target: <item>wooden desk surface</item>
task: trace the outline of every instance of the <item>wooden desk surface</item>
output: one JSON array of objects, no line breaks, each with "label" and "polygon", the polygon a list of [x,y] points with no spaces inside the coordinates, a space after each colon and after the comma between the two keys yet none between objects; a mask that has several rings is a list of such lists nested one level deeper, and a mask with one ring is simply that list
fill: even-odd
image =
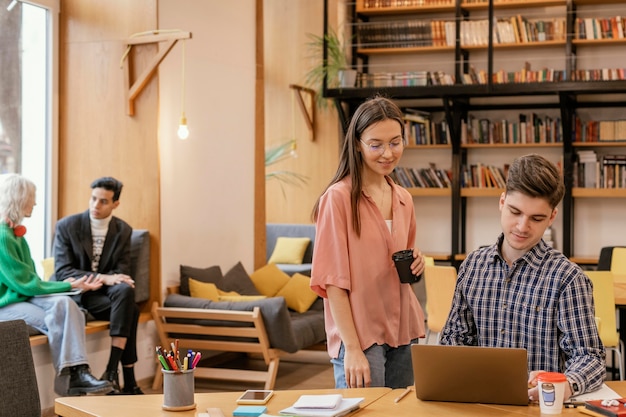
[{"label": "wooden desk surface", "polygon": [[[55,399],[55,413],[60,416],[67,417],[115,417],[132,415],[134,417],[156,417],[160,416],[193,417],[205,412],[207,408],[220,408],[226,417],[232,416],[233,410],[237,407],[236,400],[243,392],[228,392],[224,393],[195,393],[195,400],[197,405],[196,409],[187,411],[166,411],[162,409],[163,395],[161,394],[134,396],[98,396],[64,397]],[[339,393],[346,397],[361,397],[366,398],[360,407],[366,407],[392,390],[388,388],[364,388],[366,389],[324,390],[305,390],[277,391],[268,403],[267,413],[277,415],[279,411],[292,405],[303,394],[316,394]]]},{"label": "wooden desk surface", "polygon": [[[539,405],[535,404],[527,406],[511,406],[492,404],[451,403],[430,401],[420,401],[412,392],[396,404],[395,399],[405,390],[393,390],[358,413],[358,417],[382,416],[407,417],[411,416],[446,417],[451,415],[465,417],[495,417],[520,416],[537,417],[541,416]],[[626,396],[626,381],[608,381],[607,385],[620,394]],[[563,409],[562,415],[570,415],[585,416],[575,409]]]},{"label": "wooden desk surface", "polygon": [[[395,400],[404,390],[391,390],[387,388],[369,388],[367,389],[333,390],[307,390],[277,391],[267,406],[269,414],[277,415],[281,409],[291,406],[301,394],[311,394],[340,393],[346,397],[365,397],[361,410],[357,413],[357,417],[386,416],[402,417],[407,416],[447,417],[451,415],[465,417],[517,417],[521,416],[536,417],[541,415],[539,405],[519,406],[511,406],[484,404],[450,403],[418,400],[413,392],[395,404]],[[132,415],[134,417],[150,417],[165,416],[194,417],[210,407],[221,408],[226,417],[231,416],[236,406],[235,400],[242,392],[229,392],[227,393],[198,393],[194,395],[198,407],[194,410],[177,412],[170,412],[162,410],[163,395],[123,396],[94,396],[57,398],[55,402],[55,413],[64,417],[100,417]],[[626,396],[626,381],[610,381],[606,384],[620,394]],[[575,409],[563,409],[563,415],[582,415]]]}]

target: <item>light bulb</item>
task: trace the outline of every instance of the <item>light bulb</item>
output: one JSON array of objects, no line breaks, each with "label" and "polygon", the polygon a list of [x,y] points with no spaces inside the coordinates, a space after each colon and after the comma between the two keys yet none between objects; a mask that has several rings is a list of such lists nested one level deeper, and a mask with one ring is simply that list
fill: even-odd
[{"label": "light bulb", "polygon": [[297,148],[296,141],[294,140],[291,145],[290,156],[293,158],[297,158],[298,156],[297,152]]},{"label": "light bulb", "polygon": [[180,123],[177,132],[179,139],[184,140],[188,138],[189,136],[189,130],[187,124],[187,120],[184,114],[183,114],[180,119]]}]

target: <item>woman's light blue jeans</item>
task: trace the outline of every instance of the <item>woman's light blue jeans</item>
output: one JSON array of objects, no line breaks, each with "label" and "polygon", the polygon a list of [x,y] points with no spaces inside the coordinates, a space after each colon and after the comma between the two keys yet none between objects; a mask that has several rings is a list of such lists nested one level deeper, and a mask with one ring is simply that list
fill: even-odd
[{"label": "woman's light blue jeans", "polygon": [[47,336],[53,362],[57,375],[64,369],[73,366],[88,363],[85,346],[85,315],[69,296],[59,295],[44,297],[33,297],[25,301],[12,304],[0,308],[0,320],[23,320],[29,325]]},{"label": "woman's light blue jeans", "polygon": [[[371,387],[406,388],[414,383],[412,365],[410,345],[405,345],[394,348],[385,345],[373,345],[364,351],[366,357],[369,363],[371,378]],[[335,389],[347,388],[344,364],[345,349],[342,342],[338,357],[331,360],[334,369]],[[413,339],[410,344],[417,344],[420,339]]]}]

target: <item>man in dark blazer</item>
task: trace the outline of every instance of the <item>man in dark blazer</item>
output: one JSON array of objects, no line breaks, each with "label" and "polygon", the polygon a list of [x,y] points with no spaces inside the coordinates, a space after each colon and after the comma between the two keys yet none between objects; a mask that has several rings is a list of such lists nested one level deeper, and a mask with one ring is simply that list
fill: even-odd
[{"label": "man in dark blazer", "polygon": [[[130,253],[132,228],[124,221],[112,215],[113,210],[119,206],[119,198],[124,184],[112,177],[105,177],[95,180],[91,185],[92,193],[87,211],[66,217],[57,222],[54,243],[55,273],[51,279],[61,281],[69,277],[88,275],[100,276],[104,284],[99,290],[86,292],[74,297],[78,303],[97,319],[110,321],[110,333],[112,340],[109,362],[101,379],[110,381],[114,388],[113,394],[123,394],[134,395],[143,393],[136,383],[134,372],[134,365],[137,361],[136,337],[139,314],[139,309],[135,302],[134,281],[130,275]],[[118,370],[121,361],[125,387],[120,388]]]}]

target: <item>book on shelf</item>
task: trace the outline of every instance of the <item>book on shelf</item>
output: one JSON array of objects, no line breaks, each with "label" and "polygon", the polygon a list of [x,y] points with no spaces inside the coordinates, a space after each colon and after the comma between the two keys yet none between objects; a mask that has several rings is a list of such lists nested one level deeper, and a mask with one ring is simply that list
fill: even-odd
[{"label": "book on shelf", "polygon": [[598,18],[590,17],[577,17],[574,26],[574,38],[580,40],[620,39],[624,39],[625,37],[624,29],[626,26],[625,17],[619,16]]},{"label": "book on shelf", "polygon": [[[495,45],[502,44],[519,44],[550,41],[565,41],[566,29],[565,17],[558,17],[543,19],[529,19],[519,14],[510,18],[502,18],[494,20],[492,40]],[[462,20],[460,26],[460,40],[462,46],[487,46],[489,42],[489,19],[475,19],[473,20]]]},{"label": "book on shelf", "polygon": [[520,144],[543,143],[562,143],[562,128],[560,118],[553,118],[549,116],[542,116],[535,113],[531,114],[519,114],[518,120],[512,121],[504,119],[498,120],[492,120],[484,118],[478,119],[471,115],[461,121],[461,144]]},{"label": "book on shelf", "polygon": [[415,2],[409,3],[405,0],[362,0],[362,6],[364,9],[377,8],[400,8],[410,6],[438,6],[447,5],[452,6],[455,4],[455,0],[419,0],[419,2]]},{"label": "book on shelf", "polygon": [[367,22],[359,22],[355,26],[357,44],[359,49],[400,48],[433,47],[441,47],[446,46],[453,47],[455,36],[447,33],[452,26],[448,25],[446,21],[422,19],[420,20],[412,19],[410,20],[402,20]]},{"label": "book on shelf", "polygon": [[626,155],[602,155],[602,162],[601,182],[603,188],[626,188]]},{"label": "book on shelf", "polygon": [[600,170],[597,155],[594,150],[579,150],[577,153],[577,171],[578,177],[577,182],[579,186],[586,188],[597,188],[600,184],[598,180]]},{"label": "book on shelf", "polygon": [[505,188],[509,165],[507,163],[502,167],[497,167],[493,165],[488,165],[480,163],[469,165],[464,165],[461,170],[461,187],[466,188]]},{"label": "book on shelf", "polygon": [[414,145],[419,145],[432,144],[431,131],[430,132],[431,121],[431,117],[430,113],[412,109],[406,109],[404,116],[405,124],[405,131],[407,135],[408,143]]},{"label": "book on shelf", "polygon": [[405,188],[450,188],[452,185],[452,175],[450,170],[440,169],[433,163],[429,163],[429,168],[401,167],[396,167],[392,174],[392,178],[400,185]]}]

